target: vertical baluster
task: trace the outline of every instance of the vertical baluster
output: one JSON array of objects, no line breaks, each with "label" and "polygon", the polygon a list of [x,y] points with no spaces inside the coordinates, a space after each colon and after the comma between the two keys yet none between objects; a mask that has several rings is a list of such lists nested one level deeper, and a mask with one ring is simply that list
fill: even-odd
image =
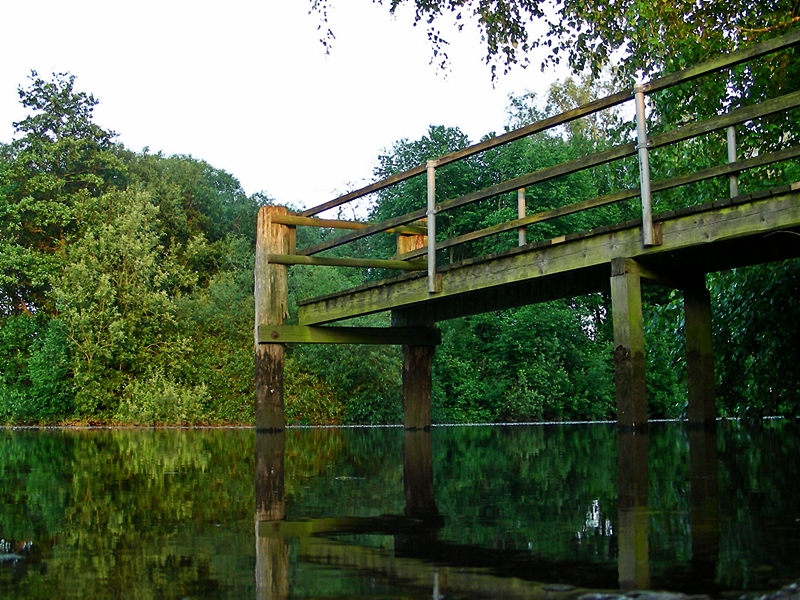
[{"label": "vertical baluster", "polygon": [[[524,218],[526,215],[526,203],[525,188],[520,188],[517,193],[518,213],[518,218]],[[518,236],[519,246],[522,246],[526,244],[526,227],[520,227],[518,230]]]},{"label": "vertical baluster", "polygon": [[428,270],[428,289],[429,293],[437,293],[436,278],[436,228],[435,213],[436,209],[435,188],[436,160],[429,160],[426,165],[427,173],[427,218]]},{"label": "vertical baluster", "polygon": [[634,88],[636,109],[637,143],[640,178],[640,188],[642,207],[642,225],[643,245],[648,246],[656,245],[652,219],[652,210],[648,145],[646,126],[644,88],[642,84],[636,84]]},{"label": "vertical baluster", "polygon": [[[731,125],[727,129],[728,162],[733,163],[738,160],[737,151],[737,143],[735,126]],[[739,190],[738,173],[732,173],[729,178],[730,197],[735,197],[739,195]]]}]

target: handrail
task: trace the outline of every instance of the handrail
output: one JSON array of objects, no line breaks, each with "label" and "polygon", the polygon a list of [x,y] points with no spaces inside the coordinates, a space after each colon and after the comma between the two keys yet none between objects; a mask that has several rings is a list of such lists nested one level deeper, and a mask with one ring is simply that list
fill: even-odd
[{"label": "handrail", "polygon": [[[546,168],[437,204],[434,212],[441,213],[468,204],[487,199],[525,187],[631,156],[637,153],[636,144],[632,142]],[[740,108],[725,114],[682,126],[649,138],[648,144],[651,149],[665,146],[737,124],[800,106],[800,92],[794,92],[759,104]],[[310,256],[377,233],[395,228],[425,217],[427,209],[422,209],[375,224],[321,243],[298,250],[298,254]]]},{"label": "handrail", "polygon": [[[525,226],[639,197],[642,205],[642,245],[649,246],[660,244],[662,239],[654,233],[649,194],[725,175],[729,177],[731,195],[738,193],[738,174],[746,170],[800,157],[800,146],[737,160],[735,125],[780,112],[800,107],[800,90],[699,121],[688,123],[650,137],[646,128],[645,95],[693,80],[800,43],[800,28],[782,36],[634,87],[445,155],[295,215],[275,217],[289,226],[310,225],[354,230],[336,238],[295,251],[290,255],[271,255],[270,260],[284,264],[334,265],[409,270],[424,270],[425,262],[411,260],[427,255],[428,293],[435,294],[441,289],[436,273],[436,251],[516,229],[520,232],[518,244],[525,245]],[[636,140],[518,176],[487,187],[435,203],[436,170],[440,167],[618,105],[635,99],[637,134]],[[524,188],[637,155],[640,171],[638,188],[625,189],[568,205],[525,215]],[[321,219],[310,216],[423,174],[427,175],[427,203],[425,207],[378,223],[364,223]],[[728,163],[664,180],[650,182],[649,151],[727,128]],[[441,241],[436,240],[436,214],[509,193],[516,190],[518,199],[518,218]],[[355,259],[312,256],[379,232],[390,232],[418,237],[411,244],[398,242],[397,254],[391,259]]]},{"label": "handrail", "polygon": [[[537,122],[442,156],[436,159],[438,165],[442,166],[528,136],[621,104],[633,98],[634,94],[633,87]],[[643,85],[644,92],[648,94],[713,73],[800,43],[800,28],[783,35],[733,52],[725,56],[710,60],[682,71],[669,74],[655,79]],[[422,164],[403,172],[373,183],[320,205],[301,211],[300,216],[312,216],[409,179],[426,172],[426,165]]]}]

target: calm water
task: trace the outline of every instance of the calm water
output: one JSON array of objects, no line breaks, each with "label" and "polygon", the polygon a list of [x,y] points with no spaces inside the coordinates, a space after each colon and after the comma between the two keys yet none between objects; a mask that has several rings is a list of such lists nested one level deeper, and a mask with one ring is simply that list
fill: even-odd
[{"label": "calm water", "polygon": [[431,433],[406,433],[400,429],[290,430],[283,434],[258,434],[250,430],[0,430],[0,588],[1,598],[549,598],[576,598],[588,590],[666,589],[728,598],[734,590],[773,590],[800,578],[800,437],[797,426],[774,421],[756,429],[725,421],[716,434],[689,433],[683,424],[653,424],[648,435],[618,435],[611,425],[434,428]]}]

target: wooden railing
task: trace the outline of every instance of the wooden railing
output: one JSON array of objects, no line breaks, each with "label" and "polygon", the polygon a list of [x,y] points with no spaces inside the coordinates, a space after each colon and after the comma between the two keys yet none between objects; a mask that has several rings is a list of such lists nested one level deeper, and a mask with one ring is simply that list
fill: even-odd
[{"label": "wooden railing", "polygon": [[[714,178],[727,177],[730,182],[730,195],[738,195],[738,174],[744,171],[800,157],[800,147],[796,146],[773,152],[761,153],[742,160],[737,158],[735,125],[800,107],[800,92],[794,92],[650,136],[646,128],[645,103],[646,96],[787,48],[800,43],[800,29],[790,33],[679,72],[659,78],[451,153],[294,215],[274,216],[273,222],[287,225],[350,229],[350,233],[298,250],[291,248],[288,254],[271,254],[268,261],[279,264],[310,264],[428,271],[428,292],[436,293],[436,251],[506,232],[519,230],[519,245],[525,244],[525,228],[529,225],[641,197],[642,242],[646,247],[660,244],[657,230],[653,227],[651,194]],[[635,104],[637,140],[533,172],[441,202],[436,203],[436,173],[439,168],[534,134],[551,130],[595,113],[631,102]],[[634,156],[638,156],[639,170],[638,186],[532,214],[525,214],[524,189],[537,184]],[[427,178],[427,200],[425,206],[403,215],[375,223],[319,219],[315,215],[423,175]],[[719,130],[726,130],[729,162],[688,174],[659,181],[650,181],[649,154],[653,149],[664,147]],[[515,191],[518,195],[518,218],[500,224],[437,241],[437,214]],[[394,233],[402,239],[410,236],[412,243],[398,244],[397,256],[392,260],[315,256],[325,251],[383,232]]]}]

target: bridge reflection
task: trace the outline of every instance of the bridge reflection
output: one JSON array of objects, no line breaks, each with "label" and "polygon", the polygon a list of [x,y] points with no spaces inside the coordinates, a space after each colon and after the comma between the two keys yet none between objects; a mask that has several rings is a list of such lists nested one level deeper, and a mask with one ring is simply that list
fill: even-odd
[{"label": "bridge reflection", "polygon": [[[573,598],[590,591],[611,592],[656,588],[693,593],[716,593],[715,573],[719,554],[719,532],[717,458],[717,437],[715,428],[700,428],[689,431],[692,556],[690,567],[657,579],[651,577],[648,536],[650,519],[648,458],[649,444],[647,432],[621,431],[618,435],[618,519],[615,531],[618,549],[618,565],[564,560],[547,560],[519,550],[503,550],[439,540],[446,518],[437,509],[434,490],[430,431],[404,431],[404,514],[375,517],[340,517],[287,521],[284,493],[284,432],[260,432],[256,434],[255,528],[256,558],[256,596],[258,600],[290,598],[292,586],[302,587],[303,581],[290,581],[290,540],[299,540],[299,550],[291,559],[361,573],[388,581],[394,588],[465,597],[542,598]],[[378,546],[363,544],[364,536],[389,540]]]}]

